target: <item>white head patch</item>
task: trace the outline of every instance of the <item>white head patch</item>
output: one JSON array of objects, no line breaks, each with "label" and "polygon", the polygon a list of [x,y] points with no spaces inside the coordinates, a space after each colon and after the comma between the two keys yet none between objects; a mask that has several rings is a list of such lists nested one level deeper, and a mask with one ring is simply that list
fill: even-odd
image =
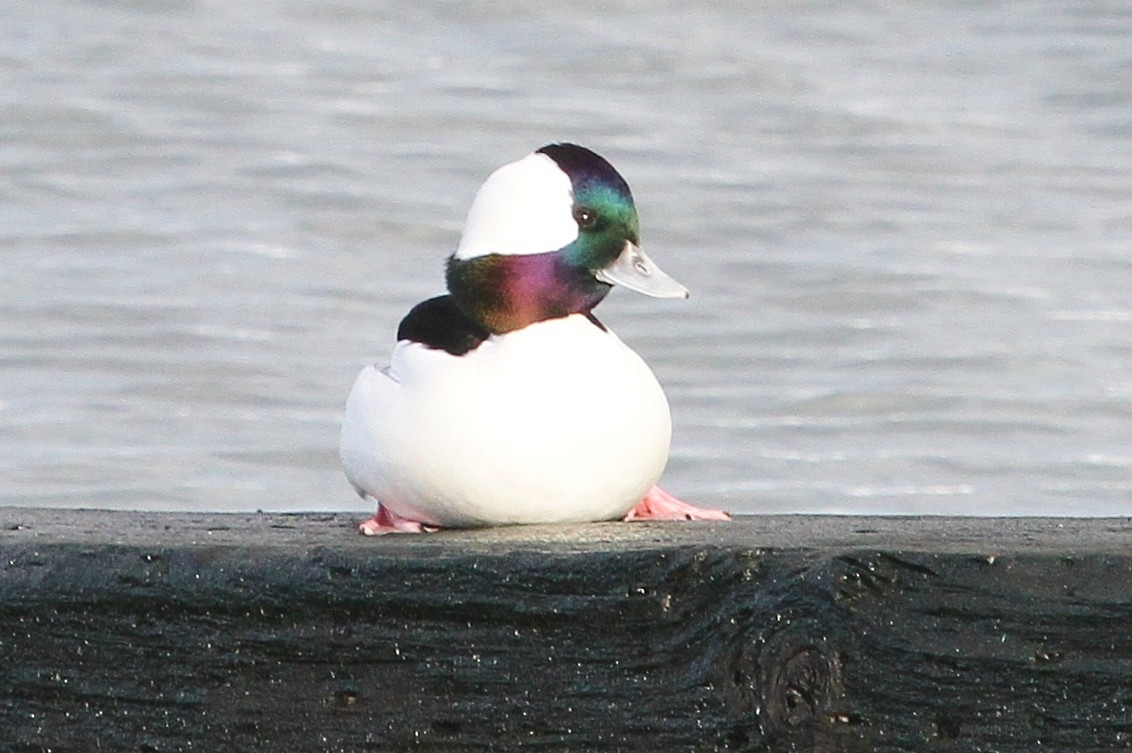
[{"label": "white head patch", "polygon": [[490,175],[479,190],[468,213],[463,233],[455,255],[459,259],[468,259],[492,253],[507,255],[526,255],[555,251],[571,243],[578,235],[578,226],[573,217],[573,193],[570,179],[549,156],[541,153],[532,153],[522,159],[499,168]]}]

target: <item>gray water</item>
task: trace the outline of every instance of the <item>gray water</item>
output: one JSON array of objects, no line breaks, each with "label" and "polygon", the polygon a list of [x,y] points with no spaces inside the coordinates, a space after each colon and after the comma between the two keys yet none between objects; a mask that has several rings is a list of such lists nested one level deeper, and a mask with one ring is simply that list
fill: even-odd
[{"label": "gray water", "polygon": [[0,34],[0,504],[157,509],[367,511],[342,478],[335,455],[340,408],[359,367],[388,356],[397,322],[410,305],[441,290],[443,259],[454,248],[469,200],[487,172],[552,140],[576,140],[608,156],[634,187],[646,251],[694,293],[688,302],[656,301],[617,290],[597,313],[653,365],[671,400],[676,430],[665,487],[692,500],[742,511],[1132,515],[1132,4],[1111,2],[540,3],[383,3],[364,0],[85,2],[1,0]]}]

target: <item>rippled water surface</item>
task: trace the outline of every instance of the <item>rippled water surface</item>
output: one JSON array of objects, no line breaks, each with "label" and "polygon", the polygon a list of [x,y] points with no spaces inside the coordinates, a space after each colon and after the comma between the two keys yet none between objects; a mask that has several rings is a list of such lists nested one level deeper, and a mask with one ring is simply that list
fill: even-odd
[{"label": "rippled water surface", "polygon": [[323,0],[129,3],[44,1],[0,4],[0,503],[157,509],[365,509],[342,478],[335,455],[340,409],[358,368],[388,355],[397,321],[412,303],[441,289],[443,260],[455,245],[468,203],[487,172],[551,140],[574,139],[608,156],[634,187],[648,253],[694,292],[688,302],[656,301],[616,291],[598,313],[652,364],[673,403],[676,434],[665,486],[693,500],[745,511],[1019,514],[1132,514],[1132,6],[1125,2],[895,3],[393,3]]}]

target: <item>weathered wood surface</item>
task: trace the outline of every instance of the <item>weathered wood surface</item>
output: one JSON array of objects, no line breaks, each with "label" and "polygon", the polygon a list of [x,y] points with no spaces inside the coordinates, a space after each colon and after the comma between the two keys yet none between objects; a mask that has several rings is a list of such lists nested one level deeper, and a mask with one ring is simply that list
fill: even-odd
[{"label": "weathered wood surface", "polygon": [[1127,520],[927,519],[796,517],[745,518],[729,524],[621,524],[506,529],[370,539],[355,535],[352,516],[195,515],[70,512],[0,508],[0,750],[5,751],[643,751],[1107,751],[1132,749],[1132,522]]}]

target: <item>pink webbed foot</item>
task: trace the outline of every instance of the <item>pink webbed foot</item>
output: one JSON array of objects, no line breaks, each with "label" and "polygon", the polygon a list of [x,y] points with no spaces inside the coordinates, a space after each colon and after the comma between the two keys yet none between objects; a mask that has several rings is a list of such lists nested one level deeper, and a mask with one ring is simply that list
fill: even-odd
[{"label": "pink webbed foot", "polygon": [[704,520],[727,521],[732,519],[732,515],[724,510],[700,508],[684,502],[654,485],[642,501],[626,514],[623,520],[628,521],[655,520]]},{"label": "pink webbed foot", "polygon": [[376,513],[370,518],[359,524],[359,532],[368,536],[384,535],[394,533],[413,533],[432,532],[439,529],[433,526],[428,526],[420,522],[400,516],[379,504]]}]

